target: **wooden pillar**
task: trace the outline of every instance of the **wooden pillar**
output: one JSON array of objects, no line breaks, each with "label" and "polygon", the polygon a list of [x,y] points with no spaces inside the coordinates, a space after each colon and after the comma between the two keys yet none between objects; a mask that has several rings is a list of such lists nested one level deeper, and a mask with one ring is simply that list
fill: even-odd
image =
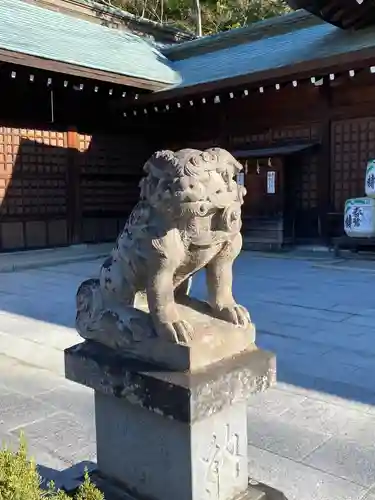
[{"label": "wooden pillar", "polygon": [[319,219],[320,223],[320,237],[324,243],[329,244],[329,222],[328,213],[330,212],[331,200],[331,118],[330,114],[331,106],[331,93],[330,82],[324,79],[324,83],[320,90],[321,102],[322,106],[321,137],[321,145],[317,176],[317,182],[318,190],[317,195]]},{"label": "wooden pillar", "polygon": [[82,212],[80,186],[80,175],[78,158],[79,156],[79,136],[77,131],[74,127],[70,127],[67,133],[68,153],[67,187],[67,202],[68,224],[68,240],[70,244],[78,244],[82,242]]}]

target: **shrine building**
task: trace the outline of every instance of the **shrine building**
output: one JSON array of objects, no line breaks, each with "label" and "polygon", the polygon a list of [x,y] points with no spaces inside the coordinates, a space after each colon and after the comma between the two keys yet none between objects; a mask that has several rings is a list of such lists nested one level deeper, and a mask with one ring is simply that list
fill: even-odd
[{"label": "shrine building", "polygon": [[244,164],[243,181],[248,191],[243,210],[245,244],[249,248],[273,248],[310,242],[328,244],[343,233],[343,208],[347,198],[363,196],[366,163],[375,153],[375,15],[369,1],[345,3],[341,0],[291,0],[292,13],[215,35],[200,38],[123,13],[76,0],[0,0],[0,86],[2,98],[0,113],[0,251],[41,248],[114,240],[139,195],[138,185],[145,160],[157,149],[202,148],[217,146],[227,149]]}]

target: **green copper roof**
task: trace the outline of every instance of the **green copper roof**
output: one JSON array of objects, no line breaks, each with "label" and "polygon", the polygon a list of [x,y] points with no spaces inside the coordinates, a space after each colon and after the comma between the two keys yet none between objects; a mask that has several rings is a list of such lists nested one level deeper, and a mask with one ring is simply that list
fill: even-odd
[{"label": "green copper roof", "polygon": [[163,53],[174,62],[173,67],[182,76],[182,81],[178,88],[187,88],[209,83],[218,83],[245,76],[253,81],[262,82],[266,76],[277,72],[281,74],[293,74],[305,63],[318,70],[333,64],[351,64],[361,58],[375,56],[375,31],[373,27],[355,31],[344,31],[309,14],[299,11],[293,13],[263,21],[241,28],[164,48]]},{"label": "green copper roof", "polygon": [[162,55],[154,45],[132,33],[105,27],[95,23],[50,10],[19,0],[0,0],[0,48],[15,52],[49,60],[72,64],[83,67],[161,83],[168,87],[179,83],[180,79],[178,73],[174,70],[166,57]]}]

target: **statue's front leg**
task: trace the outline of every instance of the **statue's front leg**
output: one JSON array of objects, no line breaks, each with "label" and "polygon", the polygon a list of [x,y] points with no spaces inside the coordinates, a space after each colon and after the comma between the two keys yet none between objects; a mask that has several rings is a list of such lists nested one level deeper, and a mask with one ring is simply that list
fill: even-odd
[{"label": "statue's front leg", "polygon": [[172,342],[181,343],[179,342],[187,343],[192,337],[193,331],[189,323],[180,319],[175,302],[173,280],[175,269],[166,259],[161,259],[156,263],[154,263],[149,271],[149,279],[147,289],[147,296],[150,313],[157,333],[160,337]]},{"label": "statue's front leg", "polygon": [[250,316],[246,308],[236,303],[232,293],[233,275],[233,262],[240,252],[242,245],[242,238],[239,233],[233,241],[227,243],[221,251],[206,267],[206,277],[209,299],[209,303],[214,310],[217,316],[224,320],[238,325],[247,326],[251,321]]}]

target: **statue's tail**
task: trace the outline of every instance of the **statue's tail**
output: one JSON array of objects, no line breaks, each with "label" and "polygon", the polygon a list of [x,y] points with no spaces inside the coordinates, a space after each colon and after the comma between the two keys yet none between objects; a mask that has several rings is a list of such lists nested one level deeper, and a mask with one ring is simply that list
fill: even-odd
[{"label": "statue's tail", "polygon": [[78,288],[76,298],[77,309],[76,320],[76,327],[77,331],[84,339],[98,342],[114,349],[120,349],[129,348],[136,343],[146,338],[151,338],[156,336],[149,314],[132,306],[121,304],[108,304],[103,294],[99,279],[90,279],[83,282]]},{"label": "statue's tail", "polygon": [[76,306],[77,310],[76,317],[76,329],[81,336],[86,339],[90,339],[90,331],[93,331],[99,319],[100,313],[103,308],[103,301],[99,279],[88,279],[79,286],[76,296]]}]

